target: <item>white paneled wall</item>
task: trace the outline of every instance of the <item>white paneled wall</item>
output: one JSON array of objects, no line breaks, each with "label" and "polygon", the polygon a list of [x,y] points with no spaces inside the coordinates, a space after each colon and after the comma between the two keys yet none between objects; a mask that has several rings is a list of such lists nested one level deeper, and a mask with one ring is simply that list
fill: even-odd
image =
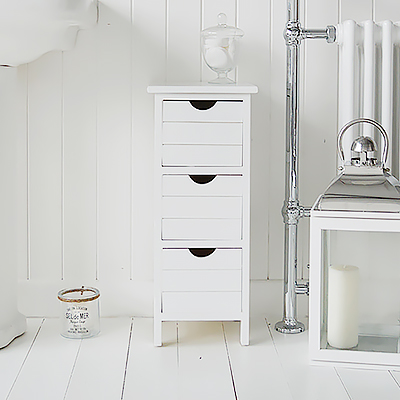
[{"label": "white paneled wall", "polygon": [[[145,92],[147,85],[158,82],[208,81],[214,75],[200,59],[200,30],[215,24],[218,12],[226,12],[229,23],[244,29],[239,67],[232,73],[239,81],[257,84],[260,92],[253,97],[252,156],[252,231],[251,274],[253,279],[281,279],[283,275],[283,226],[281,212],[284,194],[285,98],[285,46],[282,34],[286,20],[286,0],[101,0],[100,19],[96,28],[79,33],[76,45],[72,51],[49,53],[33,63],[17,68],[0,70],[0,119],[2,207],[2,237],[8,252],[1,260],[18,269],[20,310],[29,315],[57,315],[56,292],[65,286],[92,285],[101,289],[103,315],[152,315],[152,232],[153,98]],[[302,44],[300,126],[300,176],[301,202],[309,206],[335,175],[335,137],[337,130],[337,47],[321,41],[307,41]],[[322,28],[346,19],[400,20],[400,5],[391,0],[306,0],[300,4],[303,25],[309,28]],[[299,263],[302,275],[307,276],[307,221],[301,221]]]}]

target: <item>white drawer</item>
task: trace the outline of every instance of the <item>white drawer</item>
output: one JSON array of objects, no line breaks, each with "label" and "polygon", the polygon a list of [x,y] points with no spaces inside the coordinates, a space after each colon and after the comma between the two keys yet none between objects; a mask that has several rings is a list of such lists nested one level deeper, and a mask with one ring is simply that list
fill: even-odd
[{"label": "white drawer", "polygon": [[241,291],[241,270],[227,270],[164,270],[162,273],[162,290],[165,292],[200,291],[204,292],[211,291]]},{"label": "white drawer", "polygon": [[242,219],[162,219],[161,236],[163,240],[242,240]]},{"label": "white drawer", "polygon": [[241,313],[241,292],[167,292],[162,294],[162,312],[167,313],[190,313],[191,317],[196,313],[206,313],[210,314],[227,313],[231,314],[236,312]]},{"label": "white drawer", "polygon": [[162,143],[165,144],[197,144],[230,145],[242,145],[243,141],[242,136],[242,123],[201,123],[179,122],[163,122]]},{"label": "white drawer", "polygon": [[200,269],[204,270],[229,269],[233,270],[234,269],[240,270],[242,267],[242,248],[226,248],[206,249],[200,248],[182,249],[162,249],[162,268],[165,270],[181,270],[186,269],[191,270]]},{"label": "white drawer", "polygon": [[174,197],[171,196],[162,198],[162,218],[211,218],[234,219],[238,219],[242,217],[242,197]]},{"label": "white drawer", "polygon": [[204,100],[197,100],[193,101],[185,100],[180,101],[164,100],[163,103],[163,121],[177,121],[194,122],[243,122],[243,101],[229,101],[220,100],[216,101]]},{"label": "white drawer", "polygon": [[243,196],[243,179],[241,175],[163,175],[162,180],[162,195],[165,196]]},{"label": "white drawer", "polygon": [[196,145],[184,144],[180,145],[170,144],[164,144],[162,147],[162,165],[167,166],[242,166],[243,162],[243,151],[241,145],[233,145],[229,146],[217,145]]}]

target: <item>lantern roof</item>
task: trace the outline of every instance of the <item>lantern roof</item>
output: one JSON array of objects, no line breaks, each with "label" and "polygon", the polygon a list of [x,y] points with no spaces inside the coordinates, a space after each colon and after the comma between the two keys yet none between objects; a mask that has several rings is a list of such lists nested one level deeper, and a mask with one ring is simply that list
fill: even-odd
[{"label": "lantern roof", "polygon": [[363,167],[350,165],[346,165],[343,172],[336,177],[321,196],[317,200],[313,208],[314,210],[325,211],[387,212],[400,213],[400,182],[393,176],[386,169],[374,166],[370,167],[365,166]]}]

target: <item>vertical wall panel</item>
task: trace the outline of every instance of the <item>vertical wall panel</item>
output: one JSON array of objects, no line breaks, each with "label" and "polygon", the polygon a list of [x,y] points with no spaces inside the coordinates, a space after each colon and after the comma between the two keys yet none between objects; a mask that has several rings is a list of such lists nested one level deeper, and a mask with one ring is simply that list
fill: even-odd
[{"label": "vertical wall panel", "polygon": [[200,81],[200,69],[201,65],[200,50],[201,12],[201,0],[167,0],[167,79],[169,82],[178,81]]},{"label": "vertical wall panel", "polygon": [[[336,174],[336,150],[335,152],[337,129],[337,63],[338,49],[335,43],[329,44],[323,39],[303,40],[302,46],[305,50],[304,59],[304,94],[302,98],[300,126],[300,150],[299,154],[300,184],[300,202],[306,206],[312,206],[316,199],[325,189]],[[307,0],[306,9],[305,28],[324,28],[328,25],[336,25],[338,21],[338,2],[330,0]],[[302,219],[299,225],[299,276],[307,276],[308,253],[309,241],[309,219]]]},{"label": "vertical wall panel", "polygon": [[372,19],[373,15],[373,0],[340,0],[340,14],[339,16],[340,22],[351,19],[357,21],[355,22],[360,22],[365,20]]},{"label": "vertical wall panel", "polygon": [[284,228],[281,212],[284,198],[285,176],[285,103],[286,95],[285,91],[286,73],[286,48],[283,36],[283,32],[286,22],[287,14],[285,1],[274,0],[272,5],[271,22],[271,41],[270,88],[270,124],[264,128],[269,134],[269,167],[270,171],[268,185],[268,226],[269,244],[268,248],[269,278],[274,279],[282,279],[283,275],[283,250]]},{"label": "vertical wall panel", "polygon": [[26,161],[22,160],[26,150],[25,142],[26,132],[26,71],[21,71],[16,68],[8,68],[0,67],[0,83],[1,87],[0,98],[0,108],[1,112],[0,125],[0,185],[1,189],[0,204],[0,281],[4,286],[4,282],[9,287],[2,287],[0,291],[0,300],[6,310],[9,301],[13,307],[12,302],[17,301],[17,275],[26,280],[27,271],[26,266],[26,229],[23,228],[26,223],[26,187],[23,179],[26,175]]},{"label": "vertical wall panel", "polygon": [[97,55],[98,84],[97,93],[98,108],[97,125],[97,187],[98,271],[98,278],[108,280],[129,279],[130,253],[130,226],[131,214],[130,210],[131,192],[131,59],[131,0],[107,0],[100,3],[100,16],[98,28]]},{"label": "vertical wall panel", "polygon": [[60,279],[62,275],[62,202],[61,195],[62,173],[62,120],[61,116],[62,104],[62,53],[54,52],[43,56],[38,60],[30,63],[28,69],[29,95],[28,124],[29,158],[29,191],[30,263],[30,278],[42,280]]},{"label": "vertical wall panel", "polygon": [[[28,276],[28,231],[27,227],[28,215],[27,190],[28,161],[27,154],[27,95],[28,86],[27,77],[27,64],[11,70],[13,71],[12,79],[7,78],[7,82],[12,83],[12,87],[7,89],[3,88],[3,92],[7,97],[10,96],[9,90],[16,96],[16,101],[7,103],[12,104],[13,109],[10,115],[14,115],[14,133],[16,141],[16,148],[15,159],[17,168],[16,173],[16,188],[17,196],[16,201],[17,213],[15,221],[15,225],[17,230],[17,259],[18,277],[22,280],[26,280]],[[7,110],[1,106],[0,109]]]},{"label": "vertical wall panel", "polygon": [[[265,279],[268,275],[268,238],[269,178],[271,157],[276,152],[277,156],[283,158],[283,149],[275,144],[282,143],[279,138],[281,134],[280,130],[276,131],[270,129],[271,123],[271,68],[270,64],[271,58],[271,33],[270,29],[271,17],[271,5],[269,0],[262,3],[256,0],[239,0],[238,5],[238,26],[246,33],[240,44],[241,50],[238,66],[238,82],[248,82],[258,85],[259,93],[252,96],[251,186],[251,279]],[[285,47],[281,35],[280,46]],[[280,18],[280,29],[283,25],[283,18]],[[278,99],[281,101],[284,93]]]},{"label": "vertical wall panel", "polygon": [[96,198],[96,167],[97,89],[96,40],[97,28],[80,32],[74,51],[63,52],[63,100],[64,124],[64,279],[82,284],[96,277],[96,246],[97,240],[96,229],[97,225],[96,214],[97,207]]},{"label": "vertical wall panel", "polygon": [[[164,81],[166,70],[165,4],[165,0],[157,0],[152,2],[152,7],[148,7],[148,3],[141,1],[135,1],[133,10],[132,63],[132,111],[133,115],[132,160],[132,253],[131,280],[142,282],[152,282],[153,273],[153,174],[154,128],[153,124],[154,116],[153,95],[146,93],[148,85]],[[152,303],[152,291],[146,290],[147,299]],[[134,295],[140,297],[140,292],[136,291]],[[141,303],[140,299],[137,304]]]},{"label": "vertical wall panel", "polygon": [[[200,43],[201,29],[215,25],[217,13],[225,12],[229,23],[244,30],[238,69],[234,74],[240,82],[249,82],[259,86],[259,93],[253,96],[252,133],[252,236],[252,279],[281,279],[283,275],[283,224],[281,210],[284,198],[285,172],[285,102],[286,46],[282,35],[286,21],[286,0],[103,0],[100,4],[100,19],[98,27],[79,33],[76,48],[64,53],[56,52],[48,54],[27,66],[15,69],[17,84],[12,99],[15,118],[7,111],[12,103],[3,107],[0,125],[6,128],[14,121],[17,136],[0,137],[4,142],[16,140],[16,234],[13,247],[18,248],[17,254],[24,308],[30,314],[55,314],[57,303],[54,296],[48,313],[48,300],[63,284],[96,284],[102,292],[102,308],[107,315],[129,314],[150,315],[152,307],[153,215],[153,97],[146,93],[146,85],[163,82],[206,81],[215,76],[201,60]],[[323,40],[305,41],[301,48],[300,161],[300,201],[309,207],[334,174],[336,147],[336,44],[328,45]],[[359,22],[374,17],[378,22],[385,19],[400,20],[400,6],[392,0],[308,0],[300,2],[302,26],[310,28],[322,28],[339,20],[353,19]],[[300,222],[299,266],[305,266],[308,258],[308,239],[307,222]],[[42,301],[30,302],[39,292],[46,295]],[[28,260],[30,268],[30,280],[26,281]],[[398,48],[395,53],[396,63],[400,64]],[[60,282],[63,269],[65,281]]]},{"label": "vertical wall panel", "polygon": [[[222,13],[226,14],[227,18],[227,25],[232,26],[236,26],[237,19],[236,10],[236,0],[202,0],[202,25],[201,29],[203,29],[215,26],[218,24],[218,14]],[[202,67],[201,74],[202,72],[201,80],[207,82],[216,78],[217,74],[213,71],[205,64],[204,59],[202,59]],[[235,69],[228,74],[231,79],[235,79]]]},{"label": "vertical wall panel", "polygon": [[390,20],[394,22],[400,21],[400,2],[391,0],[376,0],[374,3],[374,18],[376,22],[380,22],[386,20]]}]

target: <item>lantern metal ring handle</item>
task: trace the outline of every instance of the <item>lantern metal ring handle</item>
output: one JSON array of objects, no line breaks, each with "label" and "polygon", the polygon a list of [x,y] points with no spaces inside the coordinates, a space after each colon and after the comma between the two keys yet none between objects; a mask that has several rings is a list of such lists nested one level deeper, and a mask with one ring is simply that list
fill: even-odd
[{"label": "lantern metal ring handle", "polygon": [[387,161],[388,151],[388,147],[389,139],[387,134],[385,130],[382,125],[378,122],[374,120],[367,118],[359,118],[351,121],[344,125],[341,129],[338,135],[338,144],[337,142],[339,155],[343,163],[345,162],[345,158],[342,143],[342,138],[344,133],[352,126],[356,124],[363,123],[367,123],[372,125],[377,128],[383,137],[384,141],[383,149],[382,154],[382,162],[384,166]]}]

